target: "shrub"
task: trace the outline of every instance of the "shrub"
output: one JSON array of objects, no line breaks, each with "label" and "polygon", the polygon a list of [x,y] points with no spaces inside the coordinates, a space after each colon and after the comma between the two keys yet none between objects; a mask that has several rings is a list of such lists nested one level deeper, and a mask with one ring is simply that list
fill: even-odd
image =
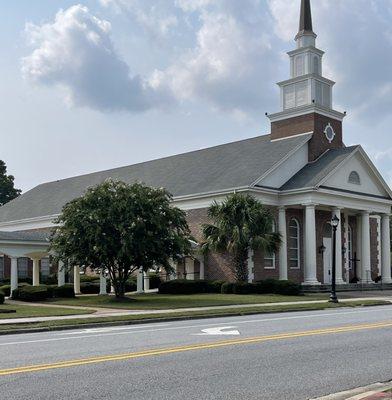
[{"label": "shrub", "polygon": [[4,286],[0,286],[0,291],[4,293],[4,295],[8,297],[9,295],[10,297],[10,285],[2,285]]},{"label": "shrub", "polygon": [[159,288],[162,282],[160,275],[154,272],[148,274],[149,278],[149,285],[150,289],[155,289]]},{"label": "shrub", "polygon": [[223,284],[225,284],[225,281],[207,281],[207,288],[206,292],[209,293],[221,293],[221,289]]},{"label": "shrub", "polygon": [[57,276],[56,274],[52,274],[47,276],[41,279],[41,283],[45,285],[53,285],[57,284],[58,280]]},{"label": "shrub", "polygon": [[74,298],[75,296],[74,289],[73,285],[69,284],[65,284],[65,285],[59,287],[57,286],[53,287],[53,297],[56,298]]},{"label": "shrub", "polygon": [[221,287],[221,293],[224,294],[233,294],[234,290],[233,288],[234,288],[235,283],[231,282],[225,282]]},{"label": "shrub", "polygon": [[100,290],[100,284],[98,283],[88,282],[84,282],[80,284],[81,293],[84,294],[99,294]]},{"label": "shrub", "polygon": [[80,279],[81,283],[88,282],[92,282],[96,283],[98,281],[99,283],[100,277],[97,275],[84,275],[86,274],[82,275],[81,274]]},{"label": "shrub", "polygon": [[3,304],[5,299],[5,295],[4,292],[0,291],[0,304]]},{"label": "shrub", "polygon": [[274,293],[282,295],[295,296],[301,295],[302,293],[302,289],[301,285],[291,281],[277,281],[275,285],[275,291]]},{"label": "shrub", "polygon": [[50,291],[49,291],[47,286],[29,286],[25,285],[27,286],[23,286],[12,292],[12,298],[18,299],[24,301],[39,301],[44,300],[50,297]]},{"label": "shrub", "polygon": [[125,292],[133,292],[137,290],[137,286],[136,277],[133,276],[129,278],[128,279],[125,283]]}]

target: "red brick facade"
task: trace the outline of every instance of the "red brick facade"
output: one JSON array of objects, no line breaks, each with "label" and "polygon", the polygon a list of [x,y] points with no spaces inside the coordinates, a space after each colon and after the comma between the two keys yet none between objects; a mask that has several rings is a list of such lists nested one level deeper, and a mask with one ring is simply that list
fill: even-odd
[{"label": "red brick facade", "polygon": [[[279,139],[305,133],[313,132],[313,136],[309,143],[309,162],[313,161],[316,159],[328,149],[343,147],[342,134],[342,122],[332,118],[315,113],[311,113],[305,115],[289,118],[271,123],[271,140]],[[325,128],[330,123],[336,135],[332,143],[329,143],[324,133]]]}]

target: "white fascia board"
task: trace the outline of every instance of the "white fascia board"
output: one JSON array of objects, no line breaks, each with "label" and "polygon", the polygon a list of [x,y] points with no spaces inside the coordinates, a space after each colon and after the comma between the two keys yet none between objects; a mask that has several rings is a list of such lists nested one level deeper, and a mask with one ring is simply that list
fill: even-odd
[{"label": "white fascia board", "polygon": [[[307,132],[294,135],[290,136],[282,137],[283,138],[272,139],[271,142],[276,142],[285,140],[290,139],[296,138],[297,137],[309,135],[313,135],[315,133],[312,131],[308,132]],[[310,136],[309,141],[311,138]]]},{"label": "white fascia board", "polygon": [[0,224],[0,231],[4,231],[8,232],[13,231],[19,231],[37,229],[50,228],[56,226],[53,222],[60,214],[55,214],[57,215],[43,216],[19,220],[2,222]]},{"label": "white fascia board", "polygon": [[[253,182],[250,186],[253,187],[256,185],[274,171],[278,168],[294,154],[305,145],[308,143],[312,136],[309,136],[309,137],[305,139],[298,145],[294,148],[281,159],[262,175]],[[303,135],[307,135],[305,134],[300,134]]]},{"label": "white fascia board", "polygon": [[0,240],[0,246],[3,245],[12,245],[21,246],[19,245],[28,246],[35,246],[47,248],[49,246],[49,242],[45,241],[38,241],[12,240]]},{"label": "white fascia board", "polygon": [[309,191],[305,193],[299,193],[290,195],[280,199],[280,206],[284,206],[288,207],[295,206],[301,206],[305,204],[314,204],[321,207],[324,206],[330,209],[333,207],[338,207],[344,209],[363,211],[368,211],[374,213],[390,213],[392,202],[374,198],[370,199],[364,196],[352,196],[351,194],[343,193],[338,193],[334,191],[322,190],[318,191]]},{"label": "white fascia board", "polygon": [[343,113],[320,106],[321,105],[311,104],[312,105],[307,105],[300,107],[296,107],[282,111],[272,114],[268,114],[267,116],[270,120],[270,122],[275,122],[283,120],[294,117],[305,115],[312,113],[316,113],[327,117],[342,121],[346,115]]},{"label": "white fascia board", "polygon": [[327,84],[331,86],[333,86],[337,83],[333,81],[319,75],[311,73],[311,74],[302,75],[282,81],[278,82],[277,85],[280,86],[284,86],[295,83],[306,81],[310,78],[314,78],[314,79]]},{"label": "white fascia board", "polygon": [[326,53],[324,51],[319,49],[314,46],[309,46],[305,47],[302,47],[292,50],[286,53],[290,56],[293,56],[297,54],[299,54],[310,51],[315,53],[321,56],[322,56]]}]

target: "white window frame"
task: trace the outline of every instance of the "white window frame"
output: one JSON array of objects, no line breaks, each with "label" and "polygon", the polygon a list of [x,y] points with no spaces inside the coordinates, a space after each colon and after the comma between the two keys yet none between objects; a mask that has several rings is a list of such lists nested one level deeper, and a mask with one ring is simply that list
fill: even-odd
[{"label": "white window frame", "polygon": [[[297,247],[288,247],[289,253],[289,261],[290,269],[295,270],[299,270],[300,268],[301,249],[300,238],[300,226],[299,221],[295,218],[291,218],[289,225],[289,237],[288,235],[289,240],[289,244],[291,243],[291,239],[295,239],[297,243]],[[290,233],[291,224],[294,222],[296,226],[297,233],[296,237],[290,236],[291,232]],[[292,258],[290,257],[292,249],[293,250],[295,250],[297,254],[297,258]],[[297,266],[295,267],[291,266],[292,262],[292,261],[296,261]]]},{"label": "white window frame", "polygon": [[[276,254],[277,253],[273,252],[269,254],[265,254],[264,259],[264,269],[268,270],[272,270],[276,269]],[[276,231],[276,223],[274,219],[273,221],[272,228],[272,232],[275,233]],[[268,261],[272,261],[272,266],[268,266],[268,268],[265,263],[266,259]]]}]

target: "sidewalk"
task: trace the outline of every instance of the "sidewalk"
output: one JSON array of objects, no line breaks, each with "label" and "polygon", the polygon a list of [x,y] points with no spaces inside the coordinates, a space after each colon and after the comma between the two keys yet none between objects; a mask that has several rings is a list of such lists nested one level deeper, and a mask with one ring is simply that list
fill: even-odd
[{"label": "sidewalk", "polygon": [[[49,307],[64,308],[79,310],[96,310],[93,314],[78,314],[63,316],[39,317],[33,317],[10,319],[0,319],[0,325],[29,323],[51,321],[76,319],[80,318],[85,319],[90,319],[106,317],[137,315],[163,315],[167,314],[200,311],[210,311],[245,308],[249,309],[261,307],[269,307],[290,305],[319,304],[328,303],[328,300],[319,300],[305,301],[289,302],[269,303],[249,304],[202,307],[184,308],[157,310],[133,310],[115,309],[94,307],[74,306],[59,305],[36,303],[28,303],[11,300],[7,300],[7,304],[17,304],[27,306]],[[378,300],[387,301],[392,304],[392,297],[388,296],[372,297],[350,298],[340,300],[341,303],[350,302],[372,300]]]}]

